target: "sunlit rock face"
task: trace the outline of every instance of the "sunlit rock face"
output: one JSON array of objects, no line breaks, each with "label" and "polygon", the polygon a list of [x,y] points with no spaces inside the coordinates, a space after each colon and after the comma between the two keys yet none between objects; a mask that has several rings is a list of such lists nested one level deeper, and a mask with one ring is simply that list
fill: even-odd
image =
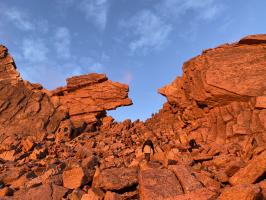
[{"label": "sunlit rock face", "polygon": [[[224,144],[228,142],[236,142],[246,147],[250,142],[260,145],[265,144],[266,140],[265,113],[266,85],[265,81],[266,77],[266,46],[265,35],[255,35],[246,37],[236,43],[223,45],[213,49],[206,50],[200,55],[186,62],[183,66],[183,76],[177,78],[170,84],[160,89],[159,93],[166,96],[170,105],[179,109],[183,120],[186,124],[193,128],[193,136],[204,142],[215,142],[220,144]],[[190,136],[192,131],[189,131]]]},{"label": "sunlit rock face", "polygon": [[[266,39],[266,35],[250,35],[235,43],[222,45],[216,48],[206,50],[200,55],[184,63],[182,77],[178,77],[171,83],[158,90],[168,100],[159,111],[144,122],[127,120],[118,123],[111,117],[106,115],[106,111],[122,106],[127,106],[133,104],[128,95],[129,89],[127,85],[110,81],[104,74],[89,74],[67,78],[67,85],[51,91],[46,90],[39,84],[33,84],[21,78],[16,68],[15,64],[6,47],[0,45],[0,199],[111,199],[115,200],[124,199],[169,199],[193,199],[197,200],[218,199],[266,199]],[[149,155],[145,155],[143,149],[150,149]]]},{"label": "sunlit rock face", "polygon": [[4,46],[0,46],[0,83],[1,91],[0,100],[0,123],[1,121],[0,131],[6,134],[12,135],[16,134],[21,135],[38,135],[46,131],[55,132],[61,121],[69,118],[75,127],[81,126],[84,122],[88,124],[97,122],[99,118],[105,116],[105,111],[132,104],[132,102],[128,97],[128,86],[123,84],[111,82],[104,74],[91,74],[72,77],[67,79],[67,86],[59,88],[53,91],[48,91],[42,88],[41,84],[32,84],[27,81],[22,80],[17,70],[14,62],[8,51]]},{"label": "sunlit rock face", "polygon": [[127,106],[132,104],[132,101],[128,97],[128,93],[129,89],[127,85],[115,82],[109,81],[105,74],[87,74],[89,75],[84,75],[72,77],[67,79],[67,86],[56,89],[52,92],[52,99],[60,106],[66,109],[69,114],[71,120],[75,126],[79,126],[82,122],[91,123],[97,122],[97,118],[105,115],[105,111],[115,109],[121,106]]}]

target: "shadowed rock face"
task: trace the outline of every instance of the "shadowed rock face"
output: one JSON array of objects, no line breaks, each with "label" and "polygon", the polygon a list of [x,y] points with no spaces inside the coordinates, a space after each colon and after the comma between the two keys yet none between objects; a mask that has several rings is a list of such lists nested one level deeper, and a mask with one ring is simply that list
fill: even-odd
[{"label": "shadowed rock face", "polygon": [[[152,199],[156,200],[167,199],[201,200],[214,199],[266,199],[266,189],[266,75],[266,35],[250,35],[233,44],[227,44],[205,51],[200,55],[184,63],[182,77],[177,77],[171,84],[159,89],[159,93],[167,97],[167,102],[160,111],[144,122],[126,120],[117,124],[112,117],[106,115],[106,110],[133,104],[128,97],[128,86],[112,82],[103,74],[89,74],[68,78],[66,86],[50,91],[44,90],[40,84],[32,84],[21,79],[13,61],[6,48],[0,45],[0,199],[7,199],[83,199]],[[153,142],[154,151],[149,162],[145,160],[145,156],[142,151],[142,146],[148,138]],[[189,145],[192,138],[196,143],[196,149]]]}]

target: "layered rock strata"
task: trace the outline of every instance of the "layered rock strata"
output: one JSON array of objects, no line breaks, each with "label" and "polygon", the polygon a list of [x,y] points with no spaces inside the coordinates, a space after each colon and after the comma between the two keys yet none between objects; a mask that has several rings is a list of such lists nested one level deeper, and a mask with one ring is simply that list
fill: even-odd
[{"label": "layered rock strata", "polygon": [[[186,62],[183,67],[183,75],[158,91],[168,99],[160,111],[144,122],[127,120],[119,123],[106,114],[106,110],[128,105],[132,103],[128,96],[128,86],[109,81],[105,75],[93,74],[78,76],[67,79],[67,85],[48,92],[38,84],[32,84],[21,79],[16,69],[14,62],[4,46],[0,46],[0,139],[0,199],[58,199],[81,200],[102,199],[106,200],[147,199],[203,200],[216,199],[266,199],[266,109],[265,105],[266,93],[266,35],[250,35],[233,44],[227,44],[205,51],[200,55]],[[144,158],[142,146],[146,139],[151,139],[155,150],[148,163]],[[188,142],[194,139],[198,145],[193,149]]]},{"label": "layered rock strata", "polygon": [[189,127],[187,134],[201,142],[208,143],[214,142],[221,145],[232,142],[248,148],[247,151],[254,147],[264,145],[266,141],[265,111],[266,85],[265,83],[266,73],[265,61],[266,51],[265,35],[247,36],[237,43],[230,45],[226,44],[214,49],[205,50],[202,55],[196,57],[186,62],[183,67],[183,76],[176,78],[173,83],[159,89],[159,93],[167,97],[170,107],[178,110],[182,123],[184,124],[182,128]]}]

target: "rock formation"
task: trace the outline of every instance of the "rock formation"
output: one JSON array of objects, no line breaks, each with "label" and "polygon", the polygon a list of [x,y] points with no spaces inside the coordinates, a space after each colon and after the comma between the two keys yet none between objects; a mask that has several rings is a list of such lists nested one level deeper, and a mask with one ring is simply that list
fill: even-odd
[{"label": "rock formation", "polygon": [[[51,91],[46,90],[39,84],[32,84],[22,79],[16,69],[15,63],[4,46],[0,46],[0,193],[0,199],[58,199],[81,200],[102,199],[106,200],[135,199],[149,200],[153,199],[198,200],[217,199],[221,200],[234,199],[266,199],[266,39],[266,35],[250,35],[233,44],[226,44],[213,49],[206,50],[200,55],[184,63],[182,77],[177,77],[173,82],[158,91],[168,99],[162,109],[144,122],[126,120],[120,123],[115,122],[112,117],[106,115],[106,111],[122,106],[127,106],[133,104],[128,97],[128,85],[110,82],[104,74],[91,74],[78,76],[67,79],[67,85]],[[149,162],[145,161],[141,146],[148,138],[154,142],[155,151]],[[190,146],[192,139],[196,141],[194,146]]]}]

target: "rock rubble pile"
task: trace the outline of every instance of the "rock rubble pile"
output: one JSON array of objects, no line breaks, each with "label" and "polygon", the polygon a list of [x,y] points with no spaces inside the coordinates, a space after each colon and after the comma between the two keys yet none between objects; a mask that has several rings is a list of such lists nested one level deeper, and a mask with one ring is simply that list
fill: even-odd
[{"label": "rock rubble pile", "polygon": [[[67,78],[67,85],[51,91],[46,90],[39,84],[32,84],[20,77],[15,64],[6,47],[0,45],[0,199],[7,200],[43,200],[128,200],[132,199],[153,200],[234,200],[255,200],[266,199],[266,35],[250,35],[233,44],[226,44],[213,49],[206,50],[200,55],[184,63],[182,77],[178,77],[170,84],[157,91],[168,99],[162,109],[144,122],[127,120],[118,123],[105,112],[121,106],[128,106],[133,103],[128,96],[129,86],[111,81],[103,74],[89,74]],[[142,150],[142,146],[147,139],[153,140],[154,148],[150,161],[145,160]]]}]

